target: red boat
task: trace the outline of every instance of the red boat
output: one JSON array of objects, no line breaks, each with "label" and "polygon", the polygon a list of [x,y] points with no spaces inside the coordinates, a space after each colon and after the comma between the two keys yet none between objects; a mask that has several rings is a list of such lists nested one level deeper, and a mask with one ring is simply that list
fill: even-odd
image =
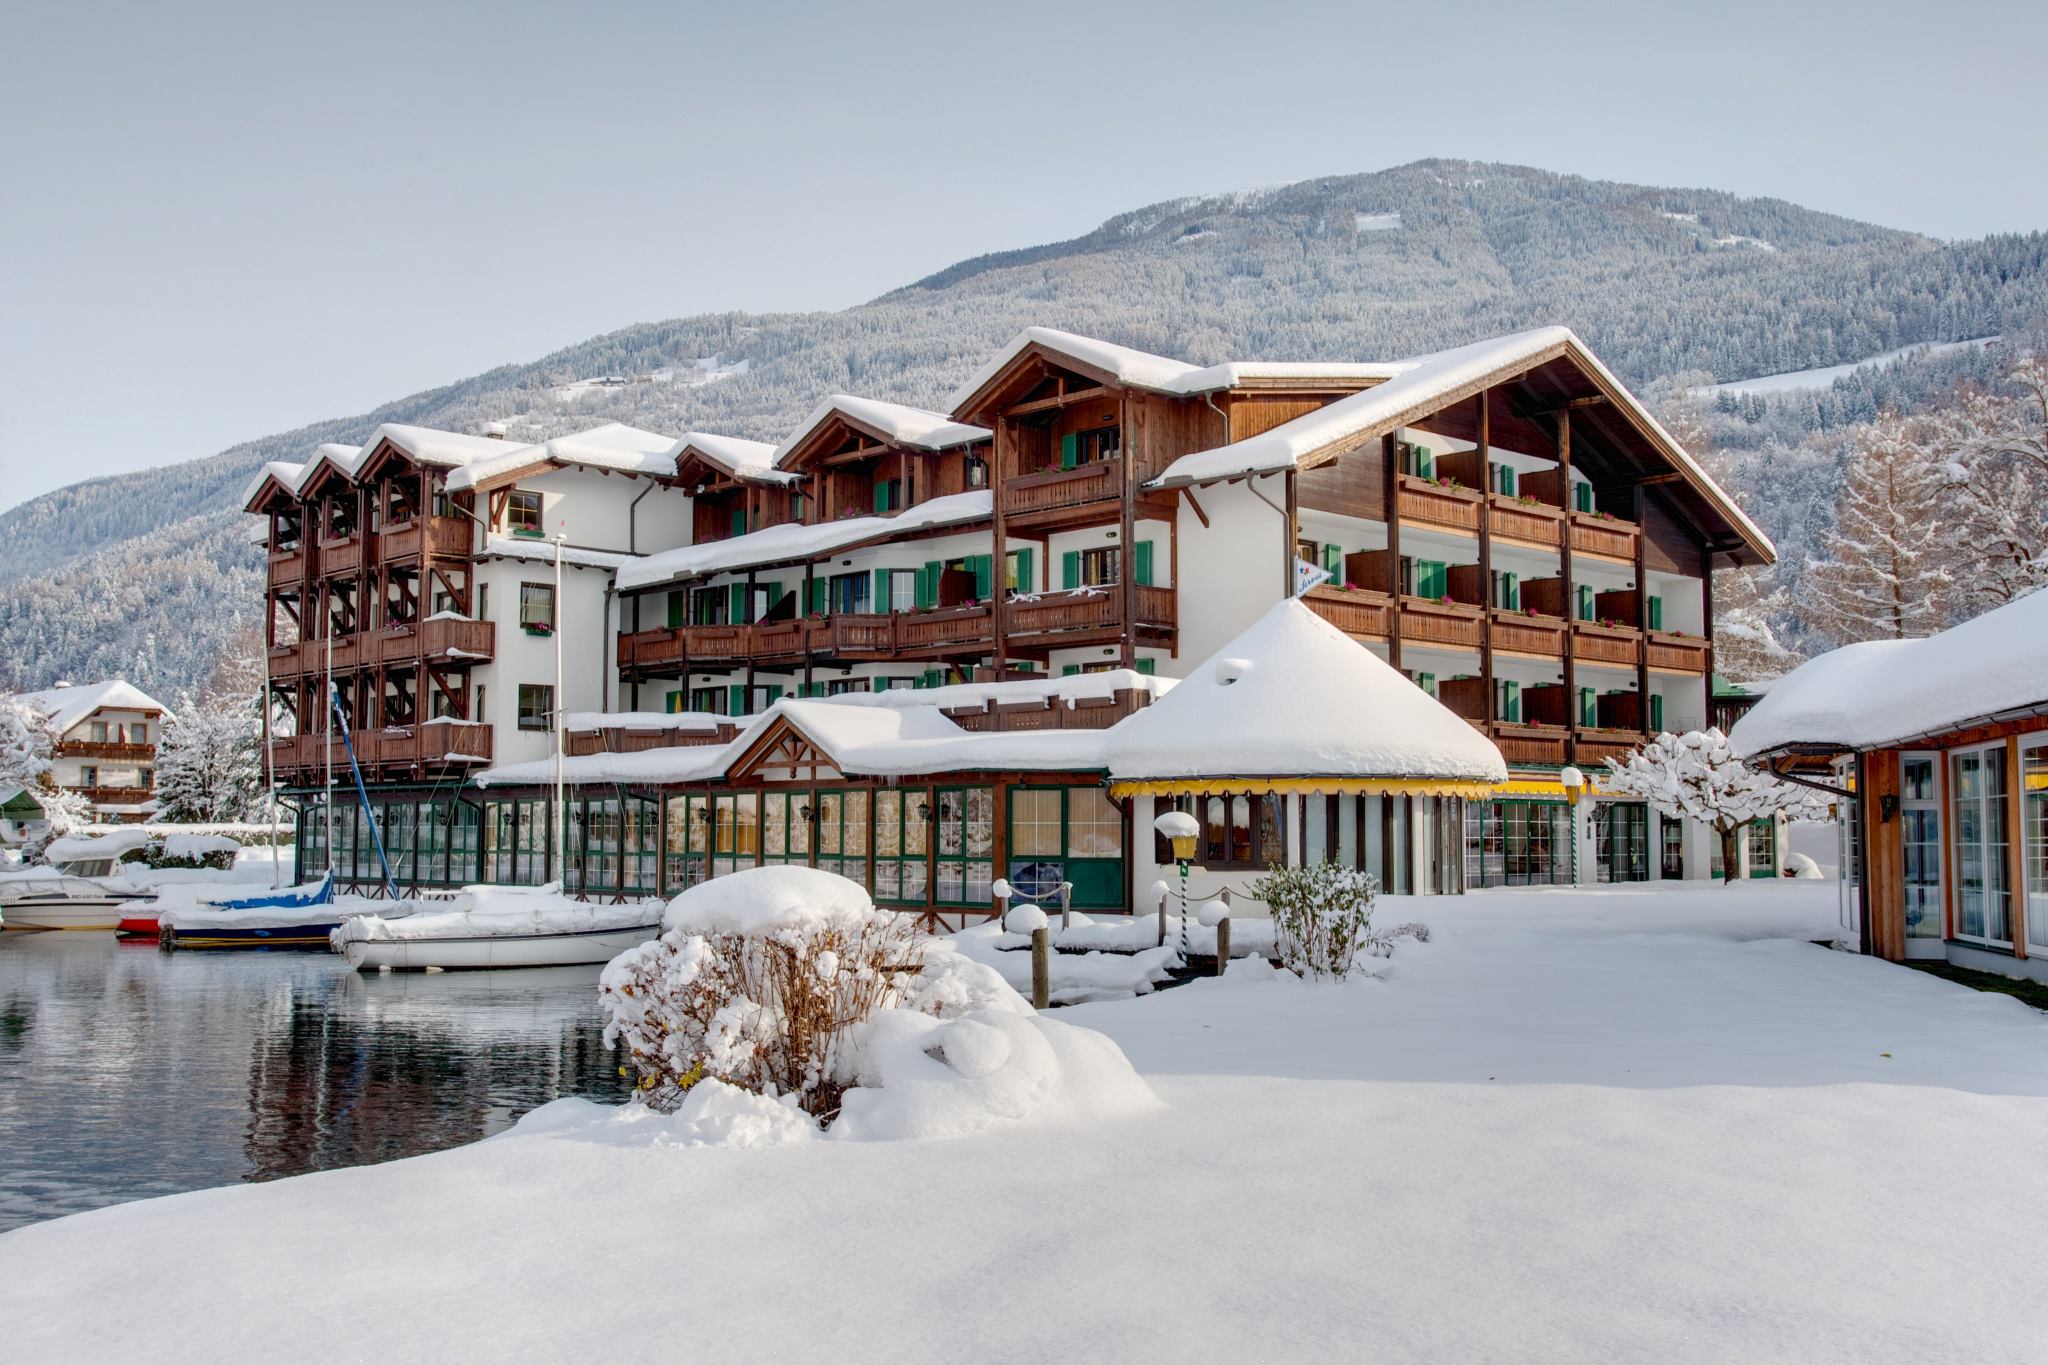
[{"label": "red boat", "polygon": [[159,937],[159,921],[156,913],[124,915],[118,919],[115,932],[119,938],[146,938],[153,941]]}]

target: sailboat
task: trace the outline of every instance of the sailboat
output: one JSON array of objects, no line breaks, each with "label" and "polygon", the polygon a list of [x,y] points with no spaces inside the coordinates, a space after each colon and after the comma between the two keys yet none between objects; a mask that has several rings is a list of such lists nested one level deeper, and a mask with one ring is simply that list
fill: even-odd
[{"label": "sailboat", "polygon": [[[450,903],[407,912],[402,923],[389,914],[366,914],[341,925],[332,936],[333,947],[357,970],[439,970],[584,965],[603,962],[660,934],[665,907],[659,902],[601,906],[571,900],[560,894],[567,828],[563,763],[566,739],[563,724],[563,633],[555,632],[554,799],[553,881],[539,888],[467,887]],[[566,537],[555,537],[555,602],[562,602],[562,549]]]}]

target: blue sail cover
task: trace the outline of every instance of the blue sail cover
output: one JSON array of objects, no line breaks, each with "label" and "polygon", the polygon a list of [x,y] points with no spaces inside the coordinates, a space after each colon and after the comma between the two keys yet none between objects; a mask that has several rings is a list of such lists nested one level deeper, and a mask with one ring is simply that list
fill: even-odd
[{"label": "blue sail cover", "polygon": [[210,900],[205,903],[217,909],[232,910],[267,908],[289,908],[330,904],[334,897],[333,877],[329,872],[317,883],[251,896]]}]

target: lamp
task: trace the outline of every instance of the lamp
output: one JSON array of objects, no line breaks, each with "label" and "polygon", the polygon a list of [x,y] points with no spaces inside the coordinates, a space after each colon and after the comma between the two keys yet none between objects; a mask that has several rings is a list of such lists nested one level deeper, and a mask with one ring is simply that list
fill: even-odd
[{"label": "lamp", "polygon": [[1169,810],[1157,816],[1153,823],[1156,832],[1168,840],[1179,871],[1180,889],[1181,962],[1184,967],[1188,956],[1188,890],[1189,864],[1195,852],[1200,826],[1192,815],[1178,810]]},{"label": "lamp", "polygon": [[1564,789],[1567,800],[1575,807],[1581,801],[1586,783],[1585,774],[1575,766],[1566,766],[1559,772],[1559,780]]}]

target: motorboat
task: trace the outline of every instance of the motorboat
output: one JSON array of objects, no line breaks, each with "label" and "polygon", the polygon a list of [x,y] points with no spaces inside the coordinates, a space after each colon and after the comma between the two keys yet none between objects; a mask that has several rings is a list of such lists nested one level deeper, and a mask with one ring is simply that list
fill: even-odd
[{"label": "motorboat", "polygon": [[341,925],[333,935],[333,947],[358,971],[464,970],[600,964],[659,935],[665,906],[658,902],[599,905],[562,897],[557,883],[537,888],[470,887],[444,905],[422,906],[401,919],[382,913],[366,914]]},{"label": "motorboat", "polygon": [[74,930],[107,932],[115,930],[126,909],[149,898],[151,892],[113,874],[113,859],[86,859],[53,867],[37,867],[0,874],[0,918],[8,930]]}]

